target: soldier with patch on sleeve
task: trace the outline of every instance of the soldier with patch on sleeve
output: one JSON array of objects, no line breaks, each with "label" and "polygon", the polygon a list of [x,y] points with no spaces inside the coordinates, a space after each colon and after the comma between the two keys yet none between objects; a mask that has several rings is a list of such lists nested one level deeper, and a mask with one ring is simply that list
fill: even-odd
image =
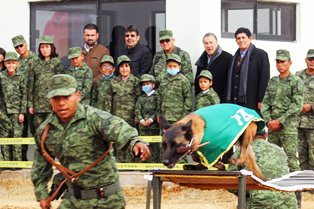
[{"label": "soldier with patch on sleeve", "polygon": [[304,84],[304,103],[301,112],[299,116],[298,131],[298,140],[299,144],[298,149],[300,165],[301,170],[314,170],[314,109],[313,111],[314,103],[314,49],[310,49],[307,53],[305,60],[307,67],[306,69],[297,72],[296,75],[300,77]]},{"label": "soldier with patch on sleeve", "polygon": [[[31,176],[37,201],[42,209],[51,209],[51,203],[49,197],[48,185],[53,175],[53,160],[58,159],[61,165],[67,168],[61,173],[65,176],[67,189],[58,208],[63,209],[90,208],[124,209],[126,204],[124,195],[119,182],[119,177],[115,160],[111,152],[109,151],[111,142],[115,144],[117,148],[125,152],[129,152],[133,157],[137,156],[146,161],[150,156],[149,148],[141,140],[137,139],[138,135],[137,130],[129,125],[123,120],[109,113],[87,105],[79,104],[81,94],[77,87],[78,86],[74,77],[64,74],[60,74],[54,76],[50,79],[48,97],[53,110],[50,116],[44,121],[36,131],[35,138],[36,145],[34,155],[34,159]],[[77,178],[67,178],[69,177],[82,172]],[[98,160],[102,155],[103,157],[100,161]],[[50,158],[46,154],[42,154],[47,152]]]}]

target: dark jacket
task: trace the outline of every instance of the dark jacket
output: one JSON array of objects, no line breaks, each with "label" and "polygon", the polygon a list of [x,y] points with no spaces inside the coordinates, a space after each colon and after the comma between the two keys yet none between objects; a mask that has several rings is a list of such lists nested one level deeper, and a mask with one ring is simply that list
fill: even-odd
[{"label": "dark jacket", "polygon": [[213,78],[213,88],[217,93],[220,99],[221,103],[225,102],[226,100],[224,94],[227,82],[228,71],[232,61],[232,55],[225,51],[222,51],[220,55],[212,62],[208,65],[208,63],[207,65],[208,59],[206,51],[204,51],[195,64],[197,67],[197,69],[195,77],[195,93],[196,95],[202,91],[199,87],[198,82],[198,78],[197,78],[201,71],[205,69],[209,70],[212,74]]},{"label": "dark jacket", "polygon": [[[238,103],[233,100],[233,98],[227,98],[227,102],[235,103],[245,107],[250,108],[256,110],[260,115],[260,110],[258,109],[257,104],[263,101],[266,89],[270,76],[270,66],[267,52],[254,46],[253,47],[249,61],[247,85],[246,96],[246,103]],[[235,66],[231,66],[229,72],[229,73],[233,73]],[[233,57],[239,56],[239,48]],[[227,86],[227,88],[233,88],[233,84]],[[236,64],[236,60],[234,63]]]},{"label": "dark jacket", "polygon": [[149,72],[150,69],[152,64],[152,56],[151,52],[146,46],[142,45],[138,42],[135,46],[135,47],[127,49],[127,54],[126,54],[131,60],[131,66],[132,74],[139,78],[142,75]]}]

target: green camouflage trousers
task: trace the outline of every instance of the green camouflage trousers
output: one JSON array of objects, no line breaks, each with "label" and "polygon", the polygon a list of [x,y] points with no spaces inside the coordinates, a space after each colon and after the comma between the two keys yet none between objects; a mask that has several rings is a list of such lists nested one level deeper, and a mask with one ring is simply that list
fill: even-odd
[{"label": "green camouflage trousers", "polygon": [[58,208],[59,209],[124,209],[126,204],[124,195],[122,191],[121,191],[116,194],[111,195],[107,197],[100,199],[81,200],[75,198],[69,194],[65,194],[65,196]]},{"label": "green camouflage trousers", "polygon": [[314,168],[314,129],[303,128],[299,128],[298,131],[298,149],[300,165],[301,170],[313,170]]},{"label": "green camouflage trousers", "polygon": [[[12,160],[17,161],[21,161],[22,159],[22,150],[21,145],[3,145],[1,148],[1,152],[5,161],[10,161]],[[8,117],[11,122],[12,127],[10,131],[9,132],[9,137],[11,138],[22,137],[23,129],[23,123],[19,123],[18,120],[18,114],[9,114]]]},{"label": "green camouflage trousers", "polygon": [[268,141],[277,145],[283,148],[288,158],[288,165],[291,173],[292,172],[300,170],[298,156],[297,151],[298,153],[298,138],[297,133],[285,134],[286,133],[276,132],[270,132],[269,134]]}]

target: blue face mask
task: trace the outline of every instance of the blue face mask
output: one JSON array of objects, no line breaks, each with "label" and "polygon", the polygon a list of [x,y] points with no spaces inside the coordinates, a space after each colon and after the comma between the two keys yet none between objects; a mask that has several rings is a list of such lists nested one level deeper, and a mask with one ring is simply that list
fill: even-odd
[{"label": "blue face mask", "polygon": [[152,86],[150,85],[144,85],[143,84],[142,89],[145,93],[150,93],[148,92],[152,91]]},{"label": "blue face mask", "polygon": [[180,69],[167,69],[167,72],[172,76],[173,76],[179,73]]},{"label": "blue face mask", "polygon": [[113,72],[108,76],[103,75],[103,78],[108,79],[109,79],[115,74]]}]

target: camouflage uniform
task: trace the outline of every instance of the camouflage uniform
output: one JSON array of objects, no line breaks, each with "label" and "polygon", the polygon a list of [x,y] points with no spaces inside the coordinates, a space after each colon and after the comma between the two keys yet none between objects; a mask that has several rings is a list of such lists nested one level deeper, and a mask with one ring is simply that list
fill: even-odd
[{"label": "camouflage uniform", "polygon": [[211,88],[206,91],[201,92],[196,96],[195,101],[195,108],[196,110],[206,106],[214,105],[215,104],[219,104],[220,102],[219,96],[217,94],[214,90],[215,89]]},{"label": "camouflage uniform", "polygon": [[[4,138],[9,137],[9,133],[11,129],[11,123],[9,119],[4,111],[0,109],[0,138]],[[0,145],[0,161],[2,161],[4,160],[3,151],[3,145]],[[4,101],[0,100],[0,106],[1,108],[4,104]]]},{"label": "camouflage uniform", "polygon": [[134,121],[135,117],[134,112],[135,106],[137,99],[140,94],[139,81],[139,79],[131,74],[129,78],[127,80],[123,81],[121,77],[122,76],[115,77],[115,78],[111,80],[111,85],[110,90],[112,98],[112,114],[121,118],[125,120],[129,125],[134,126],[135,126]]},{"label": "camouflage uniform", "polygon": [[[148,126],[144,126],[140,124],[139,125],[139,135],[142,136],[159,136],[160,134],[160,129],[159,125],[157,121],[157,117],[159,114],[160,109],[159,107],[160,101],[159,103],[160,98],[159,93],[154,90],[148,94],[147,93],[143,93],[138,99],[135,106],[135,116],[138,120],[139,121],[143,120],[147,120],[150,118],[154,121]],[[161,161],[161,144],[159,143],[151,143],[149,147],[152,155],[150,160],[148,161],[151,162],[160,163]],[[141,82],[144,82],[143,77],[148,74],[143,74],[141,78]],[[154,77],[150,75],[152,78]]]},{"label": "camouflage uniform", "polygon": [[314,104],[314,74],[307,74],[305,69],[296,73],[296,75],[302,79],[304,83],[304,104],[312,104],[312,109],[310,112],[304,113],[301,112],[299,116],[298,133],[298,138],[299,144],[298,151],[301,170],[314,170],[314,114],[313,110]]},{"label": "camouflage uniform", "polygon": [[[11,128],[10,130],[9,137],[15,138],[16,137],[22,137],[23,131],[23,123],[19,123],[18,120],[19,114],[25,114],[26,110],[27,101],[26,86],[26,81],[24,76],[18,69],[13,76],[9,76],[8,72],[4,71],[0,73],[0,82],[4,103],[2,110],[6,112],[11,124]],[[2,152],[3,152],[4,160],[22,160],[22,150],[21,145],[4,145]],[[10,53],[14,53],[17,61],[17,55],[13,52],[8,52],[6,57],[10,57]]]},{"label": "camouflage uniform", "polygon": [[299,163],[297,155],[297,147],[298,143],[297,136],[297,126],[298,114],[299,114],[303,104],[303,84],[302,80],[298,77],[290,73],[289,77],[281,78],[278,76],[273,77],[269,80],[264,99],[263,99],[261,111],[265,121],[267,122],[271,120],[279,120],[282,126],[280,130],[275,132],[270,131],[269,136],[269,142],[275,143],[283,148],[288,157],[288,164],[291,172],[299,170]]},{"label": "camouflage uniform", "polygon": [[[192,93],[190,83],[188,79],[180,72],[173,76],[168,73],[165,74],[162,79],[158,90],[160,94],[160,114],[166,117],[169,123],[173,123],[179,120],[184,117],[192,111]],[[175,61],[180,64],[181,60],[179,56],[175,54],[171,54],[167,59],[167,61],[171,60]]]},{"label": "camouflage uniform", "polygon": [[[81,104],[85,104],[90,105],[91,99],[93,80],[94,77],[92,69],[86,64],[83,61],[82,66],[78,67],[70,66],[66,71],[66,73],[72,76],[76,79],[78,86],[77,91],[78,89],[81,93]],[[82,55],[82,49],[79,47],[73,47],[68,49],[68,59],[71,59],[76,58]]]},{"label": "camouflage uniform", "polygon": [[43,60],[39,59],[35,62],[33,67],[29,70],[28,89],[28,108],[34,108],[35,111],[34,116],[34,124],[36,130],[40,124],[44,121],[51,111],[51,107],[49,101],[49,100],[46,96],[48,92],[48,82],[51,77],[56,74],[59,74],[64,72],[63,66],[58,58],[53,58],[48,61]]},{"label": "camouflage uniform", "polygon": [[[252,144],[255,156],[256,162],[264,176],[267,181],[272,179],[277,178],[289,173],[289,169],[287,161],[287,157],[285,153],[281,148],[274,144],[270,143],[263,139],[255,139]],[[284,192],[265,190],[249,190],[247,197],[247,208],[257,209],[258,208],[267,208],[286,209],[290,209],[297,208],[297,203],[296,198],[293,192]],[[240,155],[240,151],[236,151],[232,157],[237,159]],[[238,170],[237,166],[229,166],[228,170],[233,171]]]},{"label": "camouflage uniform", "polygon": [[[118,149],[126,149],[132,155],[131,151],[136,141],[137,131],[122,120],[108,113],[92,107],[83,105],[79,105],[77,110],[74,116],[66,127],[62,124],[54,113],[49,116],[43,124],[41,124],[36,133],[35,138],[37,146],[35,151],[34,162],[31,175],[35,190],[37,200],[46,199],[48,195],[47,185],[53,174],[53,169],[51,164],[48,163],[42,155],[40,144],[41,136],[46,125],[49,124],[50,126],[46,142],[47,150],[53,157],[58,158],[63,165],[75,172],[79,172],[102,155],[109,146],[109,142],[113,141],[116,145]],[[76,198],[68,191],[59,207],[60,209],[81,208],[108,208],[113,209],[126,207],[123,193],[119,186],[119,177],[113,157],[110,151],[107,156],[97,165],[78,178],[80,179],[72,185],[68,180],[67,186],[72,189],[76,186],[86,189],[99,188],[103,186],[117,184],[117,191],[112,194],[100,199],[94,198],[87,200],[83,200]]]},{"label": "camouflage uniform", "polygon": [[[161,80],[164,74],[167,74],[166,70],[166,62],[168,57],[166,53],[162,50],[163,51],[156,52],[156,53],[153,58],[152,66],[150,72],[156,79],[159,83]],[[174,47],[172,52],[170,53],[178,54],[181,59],[181,71],[184,76],[189,79],[190,85],[192,87],[194,82],[192,66],[190,56],[187,52],[183,50],[178,47]],[[162,30],[164,31],[160,31],[159,36],[160,36],[160,40],[169,39],[173,37],[172,31],[168,30]]]}]

